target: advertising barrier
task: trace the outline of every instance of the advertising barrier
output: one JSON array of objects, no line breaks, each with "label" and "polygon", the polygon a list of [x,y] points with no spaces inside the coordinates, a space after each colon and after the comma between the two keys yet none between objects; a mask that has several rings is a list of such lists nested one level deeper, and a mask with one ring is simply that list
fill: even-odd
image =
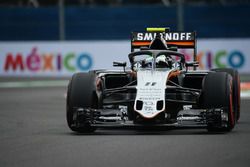
[{"label": "advertising barrier", "polygon": [[[249,73],[250,75],[250,56],[249,58],[250,52],[250,39],[200,39],[197,43],[197,58],[199,62],[199,69],[203,69],[220,68],[233,68],[237,69],[240,73]],[[187,50],[182,50],[181,52],[185,54],[186,58],[188,61],[192,60],[193,54]]]},{"label": "advertising barrier", "polygon": [[130,49],[130,44],[126,41],[92,41],[88,42],[82,41],[84,42],[6,42],[8,43],[2,42],[0,44],[0,75],[5,76],[17,76],[15,75],[24,76],[54,76],[58,77],[63,76],[69,76],[76,72],[83,71],[88,71],[92,69],[102,69],[111,68],[113,61],[128,61],[127,55]]},{"label": "advertising barrier", "polygon": [[[0,42],[0,76],[51,76],[55,77],[70,76],[75,72],[84,71],[88,71],[94,69],[113,69],[112,64],[113,61],[124,61],[128,62],[128,58],[127,56],[130,51],[130,42],[127,40],[118,40],[114,41],[82,41],[52,42]],[[250,73],[250,48],[250,39],[198,39],[197,55],[200,65],[200,69],[205,69],[227,67],[238,69],[240,73]],[[186,61],[192,61],[193,57],[193,53],[189,50],[179,50],[186,55]]]}]

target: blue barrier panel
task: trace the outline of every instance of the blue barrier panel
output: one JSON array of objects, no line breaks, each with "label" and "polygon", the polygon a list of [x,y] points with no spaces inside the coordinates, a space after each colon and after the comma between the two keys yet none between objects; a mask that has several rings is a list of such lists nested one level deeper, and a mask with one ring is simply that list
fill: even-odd
[{"label": "blue barrier panel", "polygon": [[249,20],[250,14],[250,6],[230,6],[212,6],[190,7],[185,7],[185,15],[184,17],[186,30],[197,30],[199,37],[206,38],[216,38],[221,37],[225,38],[232,37],[250,37],[250,18]]},{"label": "blue barrier panel", "polygon": [[170,26],[174,29],[176,29],[176,14],[174,6],[170,8],[160,7],[131,7],[115,8],[100,7],[96,8],[67,8],[66,22],[67,22],[66,26],[67,32],[66,32],[68,39],[123,39],[130,39],[130,32],[133,30],[140,30],[144,29],[148,26]]},{"label": "blue barrier panel", "polygon": [[31,8],[0,8],[0,40],[54,40],[58,39],[58,13],[56,8],[37,8],[39,9]]},{"label": "blue barrier panel", "polygon": [[[175,30],[176,30],[176,6],[167,7],[161,6],[128,6],[124,7],[69,7],[65,9],[66,40],[98,40],[102,39],[106,40],[119,39],[129,39],[131,30],[141,30],[148,26],[168,26]],[[184,24],[185,30],[190,31],[196,30],[198,33],[198,37],[202,38],[239,37],[250,37],[250,11],[249,13],[250,6],[186,6],[184,9]],[[59,40],[58,8],[54,7],[44,8],[21,8],[15,7],[13,8],[0,8],[0,40]]]}]

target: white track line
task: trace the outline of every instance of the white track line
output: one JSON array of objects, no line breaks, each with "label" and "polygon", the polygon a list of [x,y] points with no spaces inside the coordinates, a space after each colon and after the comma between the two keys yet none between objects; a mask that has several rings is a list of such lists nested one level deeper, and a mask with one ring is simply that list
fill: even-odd
[{"label": "white track line", "polygon": [[241,98],[246,99],[250,99],[250,90],[243,90],[245,91],[241,91]]},{"label": "white track line", "polygon": [[26,88],[43,87],[58,87],[67,86],[68,82],[67,80],[61,80],[59,81],[30,81],[14,82],[0,82],[0,88]]}]

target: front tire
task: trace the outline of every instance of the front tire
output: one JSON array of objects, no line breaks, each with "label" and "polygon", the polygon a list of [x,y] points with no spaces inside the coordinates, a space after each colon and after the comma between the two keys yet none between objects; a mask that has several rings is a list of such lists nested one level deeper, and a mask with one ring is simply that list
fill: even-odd
[{"label": "front tire", "polygon": [[207,74],[204,79],[202,94],[202,98],[203,108],[208,109],[223,108],[225,113],[227,114],[228,118],[226,125],[226,127],[218,126],[214,126],[214,124],[208,124],[208,131],[218,131],[223,132],[230,131],[234,128],[235,124],[235,119],[233,111],[233,90],[232,86],[233,82],[231,75],[228,74],[224,72],[214,72]]},{"label": "front tire", "polygon": [[233,79],[233,104],[234,112],[236,120],[237,121],[239,120],[240,116],[240,79],[238,71],[234,69],[230,68],[218,68],[216,69],[212,69],[212,71],[221,72],[225,72],[231,75]]},{"label": "front tire", "polygon": [[75,126],[75,122],[74,118],[73,118],[76,112],[75,108],[93,108],[97,109],[98,107],[98,100],[95,91],[95,77],[94,73],[77,73],[73,75],[71,80],[68,86],[67,96],[66,113],[67,123],[69,128],[73,131],[83,133],[94,132],[95,128],[91,126],[88,122],[84,123],[84,126],[79,128],[80,127]]}]

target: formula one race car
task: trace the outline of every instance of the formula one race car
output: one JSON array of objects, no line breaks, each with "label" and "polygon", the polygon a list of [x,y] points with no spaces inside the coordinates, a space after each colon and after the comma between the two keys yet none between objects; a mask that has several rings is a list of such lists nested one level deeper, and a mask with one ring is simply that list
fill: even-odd
[{"label": "formula one race car", "polygon": [[[126,63],[120,62],[113,62],[113,66],[123,67],[121,70],[94,70],[87,73],[77,73],[73,75],[68,86],[67,97],[67,111],[66,113],[68,126],[73,131],[84,133],[85,132],[93,132],[98,128],[141,128],[145,129],[152,127],[190,127],[207,128],[208,131],[223,132],[231,131],[234,127],[240,116],[240,90],[239,75],[237,71],[229,68],[217,69],[213,69],[209,71],[202,71],[196,70],[198,63],[196,59],[196,32],[172,32],[167,28],[147,28],[146,32],[132,32],[131,45],[131,52],[128,56],[130,63],[130,68],[126,68]],[[194,53],[194,57],[193,62],[186,62],[185,56],[178,51],[179,48],[193,49]]]}]

